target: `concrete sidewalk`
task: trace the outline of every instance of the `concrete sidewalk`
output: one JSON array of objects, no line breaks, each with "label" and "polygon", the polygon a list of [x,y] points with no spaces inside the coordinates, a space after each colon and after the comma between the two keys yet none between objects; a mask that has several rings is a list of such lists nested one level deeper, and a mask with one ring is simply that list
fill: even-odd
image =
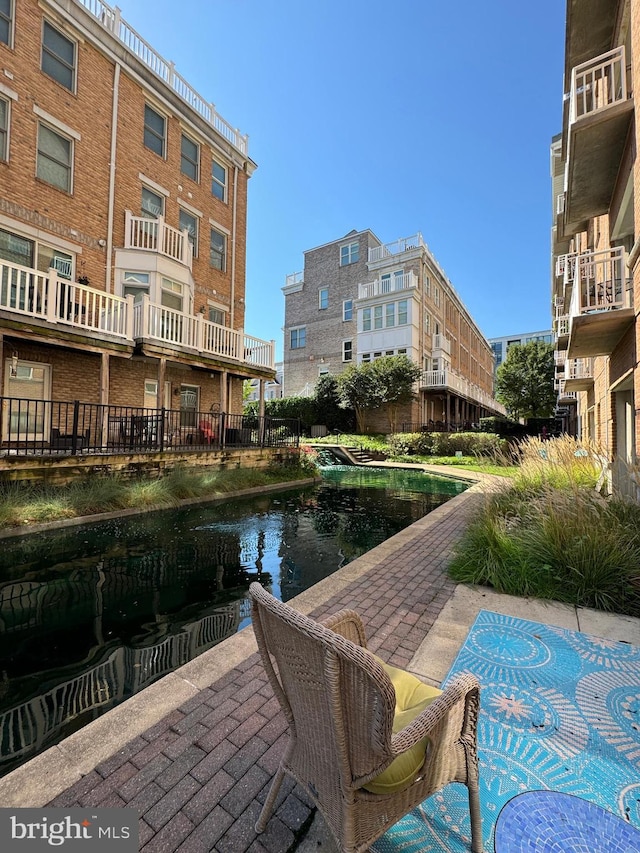
[{"label": "concrete sidewalk", "polygon": [[[140,816],[140,849],[146,853],[217,851],[224,853],[284,853],[296,849],[334,849],[303,790],[285,780],[275,814],[264,834],[257,836],[253,828],[286,742],[286,725],[261,667],[252,630],[248,628],[182,667],[17,770],[0,780],[0,801],[3,806],[115,806],[136,808]],[[364,620],[370,648],[391,664],[411,669],[435,683],[440,683],[478,610],[513,606],[509,597],[459,588],[445,574],[451,549],[487,489],[495,488],[498,478],[475,477],[477,484],[293,600],[293,607],[320,619],[347,606],[358,611]],[[553,605],[540,605],[540,620],[606,635],[601,629],[582,626],[586,617],[571,608],[562,608],[564,622],[558,622]],[[640,628],[614,619],[609,627],[615,638],[640,642]],[[530,602],[516,600],[529,619],[537,619]]]}]

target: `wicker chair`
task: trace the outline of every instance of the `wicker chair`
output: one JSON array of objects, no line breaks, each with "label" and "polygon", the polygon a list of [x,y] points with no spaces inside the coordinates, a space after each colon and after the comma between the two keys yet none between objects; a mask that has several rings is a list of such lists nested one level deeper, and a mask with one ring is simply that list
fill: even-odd
[{"label": "wicker chair", "polygon": [[[256,825],[259,834],[266,828],[285,772],[302,785],[319,807],[342,852],[361,853],[389,828],[423,800],[452,781],[464,783],[468,789],[471,820],[473,853],[482,852],[476,735],[480,685],[475,677],[466,673],[454,679],[443,692],[432,690],[436,697],[409,723],[403,720],[395,734],[396,695],[388,667],[366,649],[364,628],[358,614],[347,609],[319,624],[274,598],[256,582],[250,585],[253,624],[265,671],[289,724],[289,742]],[[421,750],[415,772],[391,792],[373,793],[378,778],[401,754],[403,760],[411,750]],[[408,676],[427,691],[428,687]]]}]

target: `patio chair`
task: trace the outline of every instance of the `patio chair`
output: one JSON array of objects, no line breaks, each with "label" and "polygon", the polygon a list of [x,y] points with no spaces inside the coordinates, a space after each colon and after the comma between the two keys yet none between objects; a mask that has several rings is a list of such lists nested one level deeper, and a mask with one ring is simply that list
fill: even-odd
[{"label": "patio chair", "polygon": [[285,772],[298,782],[311,796],[344,853],[361,853],[396,822],[434,792],[455,780],[468,786],[473,853],[482,853],[476,735],[480,685],[474,675],[464,674],[452,681],[443,692],[425,684],[413,675],[387,665],[366,649],[365,631],[357,613],[347,609],[319,624],[274,598],[256,582],[250,585],[253,624],[264,668],[289,725],[289,742],[255,828],[258,834],[266,829]]}]

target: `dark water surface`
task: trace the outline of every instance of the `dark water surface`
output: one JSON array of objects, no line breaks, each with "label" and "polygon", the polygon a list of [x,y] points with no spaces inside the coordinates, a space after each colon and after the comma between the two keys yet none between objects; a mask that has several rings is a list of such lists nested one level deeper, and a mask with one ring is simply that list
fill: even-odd
[{"label": "dark water surface", "polygon": [[0,553],[0,775],[4,774],[243,627],[249,622],[248,584],[257,579],[285,602],[466,489],[465,483],[410,471],[336,466],[325,470],[320,485],[244,499],[148,514],[4,541]]}]

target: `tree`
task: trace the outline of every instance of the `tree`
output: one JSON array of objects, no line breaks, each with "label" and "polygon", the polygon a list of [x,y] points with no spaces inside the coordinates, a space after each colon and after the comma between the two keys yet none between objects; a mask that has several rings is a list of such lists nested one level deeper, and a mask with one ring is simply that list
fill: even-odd
[{"label": "tree", "polygon": [[358,432],[364,432],[367,412],[383,406],[387,410],[391,432],[396,431],[398,410],[400,406],[410,402],[413,396],[413,386],[420,374],[420,368],[405,355],[381,357],[372,362],[358,365],[352,365],[338,377],[338,387],[342,406],[353,408],[355,413]]},{"label": "tree", "polygon": [[556,393],[554,389],[554,345],[536,341],[523,345],[513,345],[509,348],[506,361],[498,368],[496,384],[496,399],[504,404],[514,419],[551,417],[556,403]]},{"label": "tree", "polygon": [[342,373],[338,377],[338,387],[341,404],[344,408],[351,408],[355,412],[357,431],[361,433],[365,432],[366,412],[376,408],[382,403],[381,391],[378,376],[374,368],[374,363],[364,363],[360,365],[351,365]]},{"label": "tree", "polygon": [[410,402],[414,395],[414,385],[420,376],[420,368],[405,355],[385,356],[374,361],[373,366],[377,374],[382,403],[387,413],[391,433],[397,432],[398,411],[401,406]]}]

